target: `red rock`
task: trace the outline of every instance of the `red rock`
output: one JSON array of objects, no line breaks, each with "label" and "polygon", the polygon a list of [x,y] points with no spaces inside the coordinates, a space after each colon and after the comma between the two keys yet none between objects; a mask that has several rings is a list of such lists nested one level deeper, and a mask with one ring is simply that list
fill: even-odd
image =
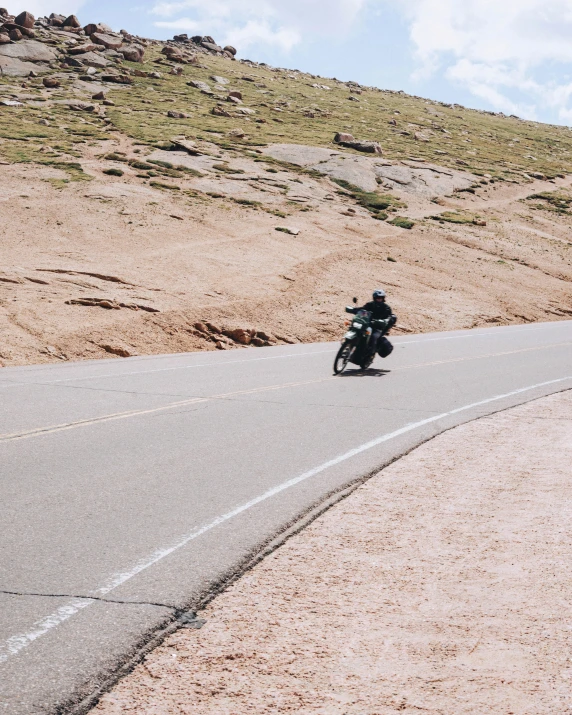
[{"label": "red rock", "polygon": [[9,35],[10,39],[11,40],[15,42],[22,40],[23,35],[22,35],[21,31],[17,29],[12,29],[14,30],[11,30]]},{"label": "red rock", "polygon": [[239,344],[248,345],[252,342],[252,332],[241,328],[229,330],[224,330],[223,334],[230,338]]},{"label": "red rock", "polygon": [[240,91],[232,90],[234,91],[230,91],[228,95],[229,97],[233,97],[238,99],[241,100],[243,99],[242,93]]},{"label": "red rock", "polygon": [[76,15],[70,15],[64,20],[63,25],[66,27],[79,28],[82,26],[81,25]]},{"label": "red rock", "polygon": [[15,19],[15,23],[23,27],[30,29],[34,27],[35,22],[35,18],[30,12],[24,11],[18,15]]},{"label": "red rock", "polygon": [[108,49],[112,49],[117,50],[123,45],[123,39],[122,37],[104,33],[100,32],[96,32],[91,34],[90,38],[95,44],[102,45]]},{"label": "red rock", "polygon": [[144,48],[134,45],[121,47],[120,51],[123,56],[127,61],[141,63],[143,60],[144,52]]},{"label": "red rock", "polygon": [[43,85],[47,88],[58,88],[60,87],[60,83],[56,78],[50,77],[45,77],[43,80]]}]

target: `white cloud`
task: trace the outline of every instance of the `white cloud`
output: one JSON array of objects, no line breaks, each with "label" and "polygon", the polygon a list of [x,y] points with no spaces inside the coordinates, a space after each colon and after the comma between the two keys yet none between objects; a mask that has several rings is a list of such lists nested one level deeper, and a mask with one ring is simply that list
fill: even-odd
[{"label": "white cloud", "polygon": [[[242,49],[261,44],[276,46],[287,52],[305,40],[311,41],[318,37],[343,37],[353,24],[366,4],[367,0],[273,0],[251,0],[247,3],[242,0],[180,0],[173,2],[159,2],[152,9],[152,13],[162,18],[155,23],[157,27],[187,29],[213,35],[218,42],[235,44]],[[179,17],[180,13],[185,13],[185,17]]]},{"label": "white cloud", "polygon": [[572,4],[568,0],[452,0],[401,0],[399,6],[407,15],[410,25],[410,34],[419,64],[417,79],[441,72],[449,79],[483,99],[496,109],[535,118],[539,107],[548,108],[563,121],[568,121],[570,114],[568,107],[571,95],[570,84],[565,78],[566,66],[572,63]]}]

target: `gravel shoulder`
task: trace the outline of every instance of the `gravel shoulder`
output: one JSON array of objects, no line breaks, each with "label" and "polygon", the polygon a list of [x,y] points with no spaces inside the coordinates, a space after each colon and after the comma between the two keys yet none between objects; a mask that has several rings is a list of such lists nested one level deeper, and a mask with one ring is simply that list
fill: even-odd
[{"label": "gravel shoulder", "polygon": [[572,552],[571,530],[572,392],[565,392],[465,425],[434,439],[388,467],[249,572],[198,615],[207,622],[200,630],[183,629],[171,636],[95,707],[97,715],[140,714],[304,713],[378,715],[393,713],[565,713],[572,708],[570,693],[572,635],[568,621],[572,586],[566,575]]}]

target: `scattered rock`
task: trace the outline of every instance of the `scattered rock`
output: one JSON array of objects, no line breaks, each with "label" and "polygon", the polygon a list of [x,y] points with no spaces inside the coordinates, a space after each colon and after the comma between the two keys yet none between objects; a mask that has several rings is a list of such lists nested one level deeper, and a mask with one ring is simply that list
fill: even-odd
[{"label": "scattered rock", "polygon": [[99,69],[105,68],[112,63],[99,53],[95,52],[87,52],[85,53],[76,55],[75,57],[67,57],[66,63],[73,66],[74,62],[78,62],[81,64],[74,66],[87,66]]},{"label": "scattered rock", "polygon": [[47,88],[59,88],[61,85],[59,80],[53,77],[47,77],[43,78],[43,85]]},{"label": "scattered rock", "polygon": [[334,138],[334,142],[343,146],[367,153],[382,154],[381,146],[377,142],[356,140],[351,134],[345,133],[337,133]]},{"label": "scattered rock", "polygon": [[235,129],[231,130],[228,132],[228,136],[235,138],[242,138],[245,136],[245,132],[241,129]]},{"label": "scattered rock", "polygon": [[296,236],[300,234],[300,230],[295,228],[281,227],[275,227],[275,230],[281,232],[291,235]]},{"label": "scattered rock", "polygon": [[244,345],[249,345],[254,337],[254,331],[237,328],[238,329],[226,330],[222,330],[223,334],[238,343]]},{"label": "scattered rock", "polygon": [[201,44],[204,48],[212,51],[218,53],[222,53],[223,52],[223,48],[213,43],[203,41]]},{"label": "scattered rock", "polygon": [[106,95],[105,92],[101,91],[92,96],[92,99],[95,100],[104,100],[106,99]]},{"label": "scattered rock", "polygon": [[239,91],[234,90],[229,92],[228,96],[231,97],[241,100],[243,99],[243,96],[241,92]]},{"label": "scattered rock", "polygon": [[229,118],[232,117],[231,113],[226,110],[220,105],[216,105],[216,106],[212,108],[211,113],[216,116],[227,117]]},{"label": "scattered rock", "polygon": [[101,32],[95,32],[90,35],[90,39],[96,44],[101,45],[108,49],[118,50],[123,44],[123,37],[121,36],[103,33]]},{"label": "scattered rock", "polygon": [[209,78],[212,80],[217,84],[224,85],[229,84],[230,80],[224,77],[214,75]]},{"label": "scattered rock", "polygon": [[426,135],[420,132],[415,132],[414,135],[414,139],[421,142],[425,142],[426,143],[430,141],[429,137]]},{"label": "scattered rock", "polygon": [[127,61],[139,63],[143,63],[144,53],[145,52],[144,48],[138,45],[129,45],[121,48],[120,52]]},{"label": "scattered rock", "polygon": [[76,15],[69,15],[63,22],[63,26],[66,27],[70,27],[76,29],[80,28],[82,26],[81,25]]},{"label": "scattered rock", "polygon": [[227,102],[228,101],[235,104],[242,104],[242,100],[239,98],[233,95],[229,95],[227,98]]},{"label": "scattered rock", "polygon": [[178,119],[185,119],[189,118],[189,115],[182,112],[177,111],[173,110],[169,110],[166,115],[171,118]]},{"label": "scattered rock", "polygon": [[124,84],[129,85],[133,83],[132,78],[127,75],[115,75],[110,74],[106,75],[102,75],[101,78],[102,82],[107,82],[119,84]]},{"label": "scattered rock", "polygon": [[17,16],[14,21],[16,24],[29,29],[33,29],[35,22],[35,18],[30,12],[24,11]]},{"label": "scattered rock", "polygon": [[355,139],[352,134],[346,133],[337,133],[334,138],[334,142],[337,143],[341,144],[350,143],[355,141]]},{"label": "scattered rock", "polygon": [[181,66],[175,66],[171,68],[170,73],[170,74],[178,76],[181,76],[183,73],[183,67]]},{"label": "scattered rock", "polygon": [[107,352],[125,358],[135,356],[138,354],[130,348],[123,346],[115,344],[102,344],[99,346]]},{"label": "scattered rock", "polygon": [[206,83],[202,81],[198,80],[191,80],[191,81],[187,83],[189,87],[190,86],[200,90],[203,91],[211,92],[212,91],[209,85]]}]

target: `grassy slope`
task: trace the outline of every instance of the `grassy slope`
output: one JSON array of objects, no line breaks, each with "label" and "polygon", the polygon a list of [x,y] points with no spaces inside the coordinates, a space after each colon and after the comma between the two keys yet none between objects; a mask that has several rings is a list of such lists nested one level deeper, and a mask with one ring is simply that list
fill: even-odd
[{"label": "grassy slope", "polygon": [[[171,63],[157,64],[152,61],[160,56],[161,43],[149,47],[145,69],[162,71],[162,79],[134,78],[133,86],[128,89],[110,87],[108,94],[117,104],[106,111],[115,128],[137,141],[147,144],[166,142],[174,135],[209,139],[227,148],[231,145],[240,150],[270,143],[296,143],[329,147],[336,131],[349,131],[359,138],[379,141],[387,158],[419,157],[446,166],[463,166],[477,174],[485,173],[511,180],[521,180],[525,172],[539,172],[549,177],[570,173],[572,168],[572,132],[566,128],[502,117],[454,106],[450,107],[404,94],[365,88],[361,95],[350,95],[348,85],[334,80],[319,79],[307,74],[246,64],[212,56],[201,56],[202,67],[186,65],[182,77],[168,74]],[[10,161],[35,160],[43,163],[56,159],[59,153],[73,153],[80,143],[109,136],[102,118],[82,112],[72,112],[64,105],[43,106],[2,109],[0,116],[0,137],[14,141],[2,144],[2,154]],[[250,119],[217,117],[210,110],[220,101],[186,85],[190,79],[201,79],[214,85],[210,77],[214,73],[231,79],[230,87],[243,93],[244,105],[257,111]],[[62,100],[74,96],[69,86],[76,73],[68,71],[69,78],[50,97]],[[28,80],[26,94],[40,94],[41,79]],[[188,119],[179,120],[166,117],[168,108],[191,114]],[[232,128],[242,128],[248,135],[240,140],[226,136]],[[23,93],[18,81],[6,79],[3,83],[4,93],[10,84]],[[53,154],[38,151],[46,143],[55,150]],[[428,136],[428,143],[415,139],[415,132]],[[327,84],[331,90],[312,88],[312,83]],[[39,126],[39,119],[48,119],[50,126]],[[225,108],[233,111],[233,106],[225,102]],[[350,96],[358,97],[359,101],[349,101]],[[126,63],[134,69],[142,66]],[[394,119],[398,126],[388,123]]]}]

